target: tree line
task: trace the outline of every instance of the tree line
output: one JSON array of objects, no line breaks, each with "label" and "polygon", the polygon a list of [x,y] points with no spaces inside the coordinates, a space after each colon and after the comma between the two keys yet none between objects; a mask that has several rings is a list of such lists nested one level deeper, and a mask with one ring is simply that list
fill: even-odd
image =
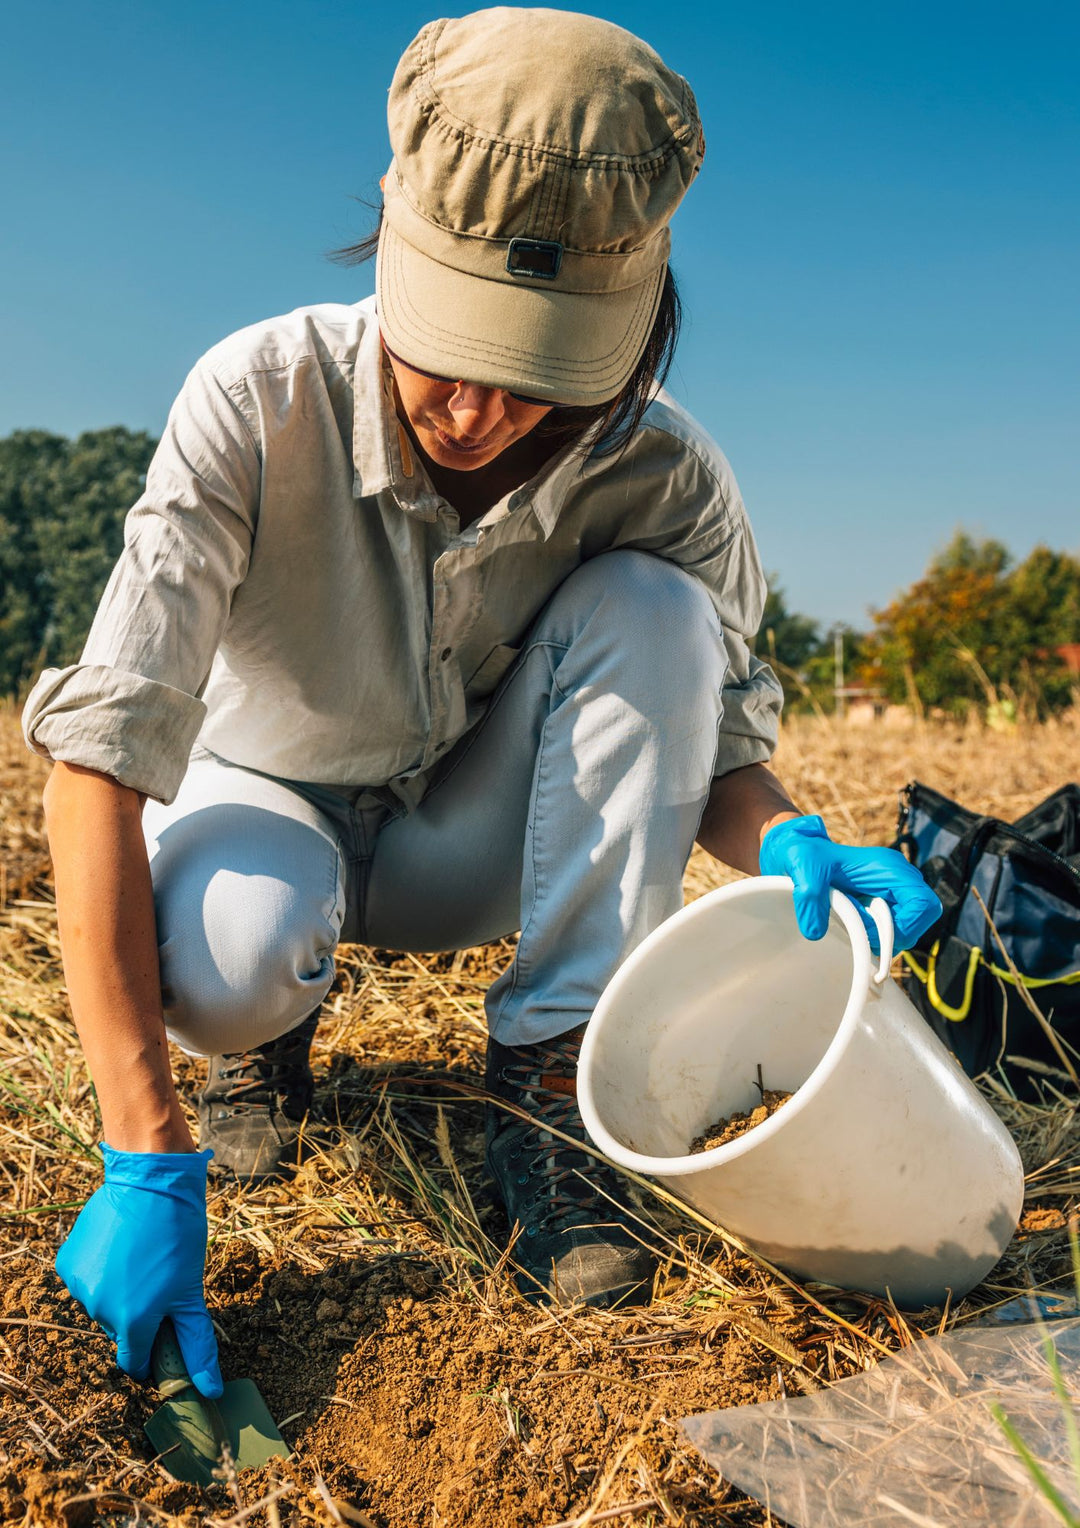
[{"label": "tree line", "polygon": [[[923,576],[882,609],[873,611],[867,631],[841,627],[845,685],[892,703],[963,716],[974,709],[1006,717],[1044,717],[1077,701],[1080,685],[1080,558],[1040,545],[1018,564],[999,540],[974,538],[962,529],[931,560]],[[791,709],[832,709],[837,683],[835,631],[788,610],[782,588],[773,577],[757,644],[758,653],[775,660]]]},{"label": "tree line", "polygon": [[[892,702],[962,714],[973,707],[1002,706],[1046,715],[1074,700],[1077,680],[1058,650],[1080,644],[1080,559],[1041,545],[1016,565],[1002,542],[976,539],[961,530],[930,562],[924,575],[873,616],[867,631],[842,628],[845,681]],[[156,442],[149,434],[119,427],[83,433],[73,440],[41,430],[18,431],[0,440],[0,695],[22,695],[42,667],[76,662],[107,577],[122,548],[124,516],[141,491]],[[756,649],[775,663],[791,709],[832,709],[837,678],[835,630],[790,610],[779,581],[773,575]]]}]

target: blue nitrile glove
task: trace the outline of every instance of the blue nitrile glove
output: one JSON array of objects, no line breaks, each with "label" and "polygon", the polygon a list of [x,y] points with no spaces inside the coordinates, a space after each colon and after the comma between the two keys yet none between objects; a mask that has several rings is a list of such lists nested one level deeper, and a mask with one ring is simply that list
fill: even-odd
[{"label": "blue nitrile glove", "polygon": [[119,1151],[102,1143],[106,1179],[83,1208],[55,1260],[55,1269],[71,1293],[117,1344],[117,1366],[139,1380],[147,1377],[152,1344],[163,1318],[171,1317],[190,1377],[201,1394],[214,1399],[223,1393],[214,1332],[204,1301],[203,1282],[207,1236],[206,1197],[207,1164],[213,1151],[194,1153],[144,1153]]},{"label": "blue nitrile glove", "polygon": [[787,820],[769,829],[763,840],[760,855],[760,870],[763,875],[788,875],[792,880],[797,921],[803,936],[814,941],[825,936],[830,914],[829,891],[833,887],[853,898],[869,934],[873,951],[878,954],[877,930],[861,903],[880,896],[889,906],[895,926],[895,952],[908,948],[942,915],[942,904],[914,867],[897,851],[886,848],[865,848],[836,844],[830,839],[821,816],[812,815]]}]

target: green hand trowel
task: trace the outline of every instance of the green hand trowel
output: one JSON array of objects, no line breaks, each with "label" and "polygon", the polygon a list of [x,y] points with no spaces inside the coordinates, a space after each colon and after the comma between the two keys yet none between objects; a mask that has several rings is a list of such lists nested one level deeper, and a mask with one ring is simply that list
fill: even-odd
[{"label": "green hand trowel", "polygon": [[227,1381],[219,1401],[204,1399],[188,1375],[172,1322],[167,1318],[160,1326],[151,1351],[151,1375],[163,1402],[147,1422],[145,1430],[170,1475],[176,1480],[201,1486],[215,1484],[214,1469],[219,1469],[226,1446],[236,1468],[259,1467],[275,1456],[287,1457],[288,1451],[254,1382],[244,1379]]}]

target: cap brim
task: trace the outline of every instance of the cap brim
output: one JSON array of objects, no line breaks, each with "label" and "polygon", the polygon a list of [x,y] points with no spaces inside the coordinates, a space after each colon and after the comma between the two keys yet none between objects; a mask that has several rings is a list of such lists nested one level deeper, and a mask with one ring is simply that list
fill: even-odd
[{"label": "cap brim", "polygon": [[432,374],[476,382],[564,405],[587,406],[611,400],[629,381],[650,333],[659,306],[665,271],[663,264],[640,284],[615,292],[577,293],[468,275],[417,251],[384,222],[380,236],[376,277],[379,324],[388,347],[404,361]]}]

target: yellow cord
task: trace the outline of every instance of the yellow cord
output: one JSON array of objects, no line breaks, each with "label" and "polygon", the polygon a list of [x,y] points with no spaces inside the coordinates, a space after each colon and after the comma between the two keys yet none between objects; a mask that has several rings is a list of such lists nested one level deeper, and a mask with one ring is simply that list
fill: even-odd
[{"label": "yellow cord", "polygon": [[925,969],[921,966],[910,951],[902,951],[902,957],[918,980],[926,986],[929,1000],[936,1011],[952,1022],[962,1022],[969,1016],[976,970],[981,963],[989,973],[1003,981],[1030,990],[1056,985],[1072,985],[1080,983],[1080,969],[1055,978],[1039,978],[1014,974],[1006,968],[999,967],[986,959],[978,948],[971,947],[960,1006],[952,1007],[941,997],[936,984],[936,969],[940,940],[931,949]]}]

